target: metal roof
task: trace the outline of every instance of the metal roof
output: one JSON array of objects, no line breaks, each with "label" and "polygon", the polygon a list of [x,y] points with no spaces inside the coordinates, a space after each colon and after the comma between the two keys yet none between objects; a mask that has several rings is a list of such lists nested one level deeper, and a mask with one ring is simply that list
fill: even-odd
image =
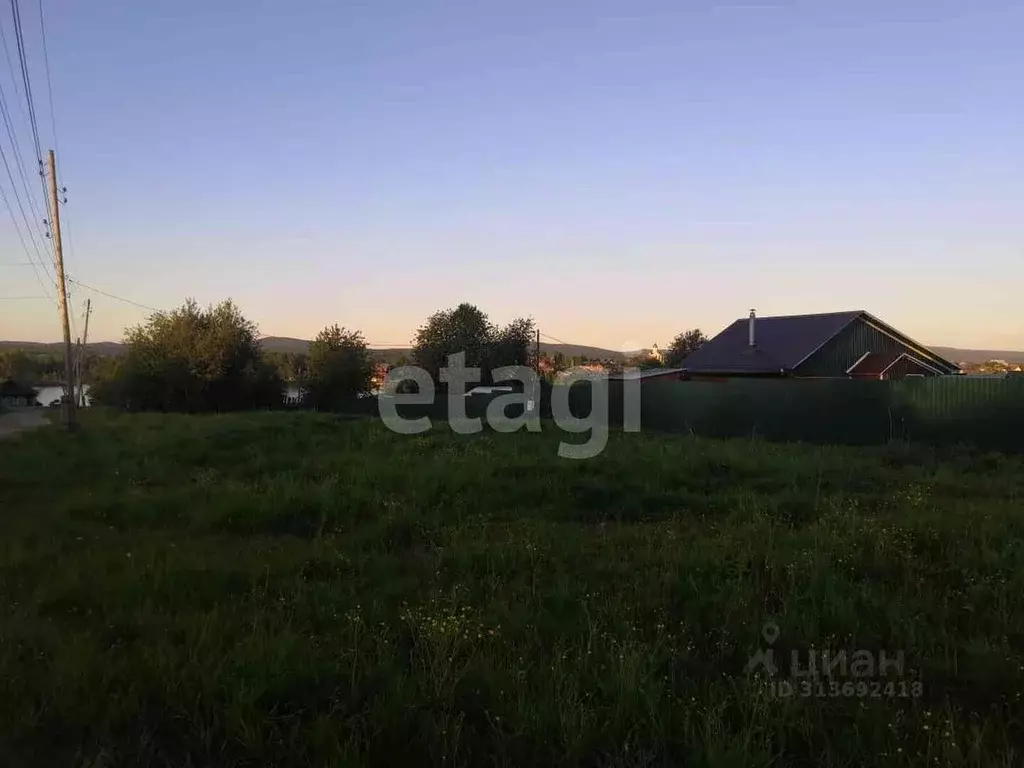
[{"label": "metal roof", "polygon": [[870,375],[879,376],[896,362],[901,357],[906,354],[901,351],[891,351],[886,353],[868,352],[863,355],[856,363],[847,370],[847,373],[854,374],[858,376]]},{"label": "metal roof", "polygon": [[34,388],[28,387],[9,378],[0,383],[0,396],[4,397],[21,398],[27,397],[34,398],[37,396],[37,392]]},{"label": "metal roof", "polygon": [[506,385],[492,386],[481,385],[473,388],[464,393],[464,396],[470,396],[478,394],[512,393],[515,387]]},{"label": "metal roof", "polygon": [[720,373],[773,373],[793,369],[849,324],[866,312],[858,310],[841,312],[755,318],[755,347],[749,345],[749,318],[742,318],[734,322],[683,360],[682,367],[688,371],[704,371]]},{"label": "metal roof", "polygon": [[625,370],[621,373],[617,374],[610,374],[608,378],[611,380],[624,380],[641,379],[681,373],[683,372],[684,368],[650,368],[648,369],[641,369]]}]

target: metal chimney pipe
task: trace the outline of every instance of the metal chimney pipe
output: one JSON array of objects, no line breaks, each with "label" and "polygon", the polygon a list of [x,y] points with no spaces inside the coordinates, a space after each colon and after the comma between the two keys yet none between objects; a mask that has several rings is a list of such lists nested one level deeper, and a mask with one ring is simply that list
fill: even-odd
[{"label": "metal chimney pipe", "polygon": [[749,316],[749,347],[755,347],[755,331],[756,313],[754,309],[751,309]]}]

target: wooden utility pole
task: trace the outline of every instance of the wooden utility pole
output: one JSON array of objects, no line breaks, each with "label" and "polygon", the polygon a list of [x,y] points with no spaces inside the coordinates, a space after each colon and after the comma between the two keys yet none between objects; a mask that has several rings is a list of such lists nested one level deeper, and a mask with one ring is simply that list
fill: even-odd
[{"label": "wooden utility pole", "polygon": [[81,407],[85,407],[86,401],[84,387],[84,361],[88,341],[89,323],[91,312],[91,299],[87,299],[83,336],[77,360],[77,370],[78,402]]},{"label": "wooden utility pole", "polygon": [[76,337],[74,343],[74,383],[72,389],[72,395],[76,402],[78,401],[78,384],[81,375],[82,337]]},{"label": "wooden utility pole", "polygon": [[538,327],[536,330],[535,353],[535,371],[539,376],[540,372],[540,332]]},{"label": "wooden utility pole", "polygon": [[65,396],[62,400],[62,422],[69,431],[74,430],[76,426],[76,405],[74,395],[74,373],[71,336],[63,259],[59,206],[57,190],[55,152],[51,149],[48,154],[49,166],[51,220],[50,224],[55,248],[59,299],[62,322],[65,351]]}]

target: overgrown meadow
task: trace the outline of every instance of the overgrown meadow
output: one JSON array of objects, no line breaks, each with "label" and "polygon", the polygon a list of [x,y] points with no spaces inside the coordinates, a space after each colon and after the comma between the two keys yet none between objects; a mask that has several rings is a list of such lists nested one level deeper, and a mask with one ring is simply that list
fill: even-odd
[{"label": "overgrown meadow", "polygon": [[[455,435],[441,428],[415,438],[393,434],[376,421],[299,412],[220,416],[112,415],[96,411],[75,436],[48,429],[0,443],[0,765],[799,766],[928,765],[1012,766],[1024,764],[1024,460],[996,455],[911,448],[846,449],[615,433],[601,456],[580,462],[556,458],[558,441],[584,441],[558,432]],[[774,676],[746,671],[752,655],[768,648],[762,632],[768,622],[778,626],[777,659],[824,650],[904,655],[904,670],[866,690],[815,685],[780,698]]]}]

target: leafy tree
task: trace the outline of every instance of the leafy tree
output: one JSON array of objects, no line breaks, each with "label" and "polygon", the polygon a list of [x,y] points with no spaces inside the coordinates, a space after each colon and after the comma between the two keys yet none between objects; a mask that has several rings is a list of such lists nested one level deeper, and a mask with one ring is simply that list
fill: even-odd
[{"label": "leafy tree", "polygon": [[517,318],[501,329],[493,329],[492,334],[485,358],[485,364],[491,369],[509,365],[517,365],[526,366],[533,362],[533,350],[535,331],[535,325],[532,319],[522,318]]},{"label": "leafy tree", "polygon": [[25,386],[62,382],[64,378],[64,362],[63,355],[48,351],[42,352],[17,348],[0,351],[0,381],[9,378]]},{"label": "leafy tree", "polygon": [[145,322],[128,330],[125,337],[127,351],[123,358],[95,373],[91,395],[97,402],[140,410],[179,411],[189,412],[238,410],[260,407],[275,407],[281,404],[284,384],[276,369],[262,358],[255,325],[245,318],[234,303],[229,300],[203,310],[190,299],[173,312],[152,314]]},{"label": "leafy tree", "polygon": [[487,315],[474,305],[464,303],[453,309],[439,311],[432,314],[424,325],[417,330],[412,354],[415,364],[430,373],[435,381],[439,381],[440,370],[447,365],[448,355],[464,351],[466,367],[480,367],[484,384],[490,383],[490,370],[507,365],[526,365],[530,360],[530,346],[535,331],[532,319],[518,318],[501,329],[492,324]]},{"label": "leafy tree", "polygon": [[20,348],[0,353],[0,380],[9,378],[21,384],[27,384],[34,383],[37,373],[37,366],[32,358]]},{"label": "leafy tree", "polygon": [[300,381],[305,377],[307,361],[307,355],[302,353],[280,352],[263,352],[263,359],[277,370],[282,379],[287,382],[293,382]]},{"label": "leafy tree", "polygon": [[644,370],[662,367],[662,362],[658,360],[658,359],[648,355],[639,355],[629,360],[628,365]]},{"label": "leafy tree", "polygon": [[455,309],[438,311],[431,315],[425,324],[417,330],[412,354],[415,364],[425,370],[438,382],[440,369],[447,365],[447,355],[462,351],[466,354],[465,365],[471,367],[484,365],[487,347],[494,330],[486,314],[473,305],[464,302]]},{"label": "leafy tree", "polygon": [[707,341],[707,338],[700,329],[693,329],[679,333],[664,353],[664,365],[669,366],[679,366],[685,358]]},{"label": "leafy tree", "polygon": [[304,382],[304,400],[307,405],[320,409],[336,408],[346,400],[370,391],[373,371],[373,362],[365,340],[359,331],[351,331],[334,324],[323,329],[311,344],[309,350],[306,376]]},{"label": "leafy tree", "polygon": [[129,399],[126,392],[127,382],[127,357],[101,357],[91,365],[91,371],[89,396],[91,401],[96,404],[110,405],[124,407]]}]

